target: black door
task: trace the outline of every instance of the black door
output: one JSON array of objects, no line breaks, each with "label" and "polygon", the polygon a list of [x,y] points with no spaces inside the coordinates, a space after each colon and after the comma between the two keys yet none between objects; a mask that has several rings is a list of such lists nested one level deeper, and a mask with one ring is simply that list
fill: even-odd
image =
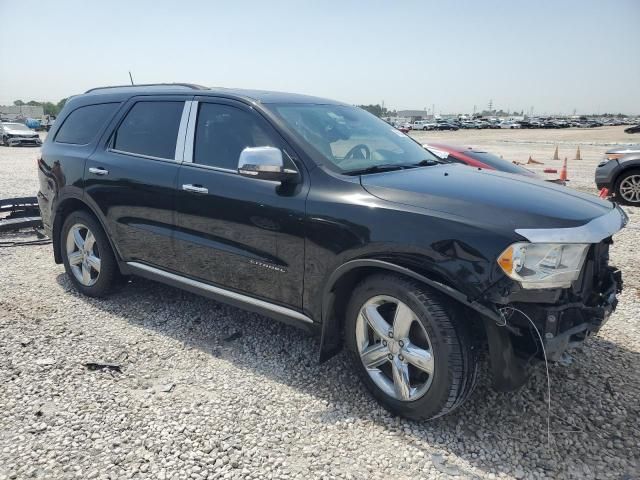
[{"label": "black door", "polygon": [[[192,115],[197,114],[192,145],[188,135],[184,162],[180,168],[178,180],[176,246],[180,267],[184,273],[222,287],[290,306],[301,307],[304,266],[304,244],[303,221],[307,188],[304,183],[291,188],[282,188],[279,183],[243,177],[237,174],[237,165],[240,153],[245,147],[274,146],[286,152],[287,148],[275,130],[253,109],[238,102],[219,100],[215,102],[202,100],[192,110]],[[297,168],[285,153],[293,168]]]},{"label": "black door", "polygon": [[179,164],[182,159],[184,138],[178,142],[178,132],[183,116],[185,124],[188,114],[185,110],[185,97],[165,97],[137,97],[131,100],[96,150],[89,158],[85,167],[85,191],[89,201],[100,210],[106,220],[110,236],[123,260],[141,262],[168,268],[174,268],[173,239],[173,230],[175,226],[175,196]]}]

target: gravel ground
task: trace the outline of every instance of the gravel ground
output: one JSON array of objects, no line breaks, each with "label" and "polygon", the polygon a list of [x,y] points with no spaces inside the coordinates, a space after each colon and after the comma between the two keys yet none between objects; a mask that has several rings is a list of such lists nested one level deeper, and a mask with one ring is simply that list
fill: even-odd
[{"label": "gravel ground", "polygon": [[[111,478],[194,479],[217,478],[344,478],[363,479],[470,478],[637,478],[640,473],[640,282],[634,248],[640,240],[640,210],[628,208],[632,224],[617,236],[611,259],[622,268],[626,286],[617,311],[598,335],[572,353],[573,363],[551,366],[552,404],[550,445],[547,441],[544,369],[539,369],[523,390],[509,394],[494,393],[485,375],[472,398],[454,414],[425,424],[393,418],[369,397],[343,354],[322,365],[317,364],[318,340],[277,322],[143,279],[135,279],[106,300],[83,298],[72,289],[62,267],[53,263],[50,246],[0,247],[0,478]],[[564,157],[579,143],[586,160],[570,164],[571,185],[592,192],[593,167],[608,144],[629,141],[620,129],[455,132],[429,135],[447,141],[479,145],[513,158],[551,158],[556,143]],[[0,148],[0,197],[35,194],[37,149]],[[115,364],[120,368],[91,370],[92,363]]]}]

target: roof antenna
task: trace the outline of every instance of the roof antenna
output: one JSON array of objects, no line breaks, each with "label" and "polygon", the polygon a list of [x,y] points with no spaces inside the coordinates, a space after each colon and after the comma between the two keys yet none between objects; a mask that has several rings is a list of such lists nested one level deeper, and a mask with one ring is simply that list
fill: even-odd
[{"label": "roof antenna", "polygon": [[129,73],[130,81],[131,81],[131,85],[134,85],[134,82],[132,76],[131,71],[127,72]]}]

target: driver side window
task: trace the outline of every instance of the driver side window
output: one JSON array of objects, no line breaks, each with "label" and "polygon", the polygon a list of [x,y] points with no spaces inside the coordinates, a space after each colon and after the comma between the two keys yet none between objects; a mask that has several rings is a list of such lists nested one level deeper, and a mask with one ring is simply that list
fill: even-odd
[{"label": "driver side window", "polygon": [[195,133],[193,162],[199,164],[230,170],[236,170],[241,151],[247,147],[278,146],[256,115],[228,105],[209,103],[200,103]]}]

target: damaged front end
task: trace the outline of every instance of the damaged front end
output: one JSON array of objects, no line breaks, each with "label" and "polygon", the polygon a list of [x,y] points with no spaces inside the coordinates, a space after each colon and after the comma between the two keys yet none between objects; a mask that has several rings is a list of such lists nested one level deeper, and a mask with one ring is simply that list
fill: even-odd
[{"label": "damaged front end", "polygon": [[500,314],[501,323],[486,318],[485,323],[489,345],[489,351],[494,374],[494,387],[503,391],[516,389],[524,383],[528,376],[528,368],[534,359],[544,359],[545,354],[548,361],[559,361],[567,350],[581,344],[590,335],[597,333],[616,308],[623,285],[621,271],[609,265],[609,247],[613,243],[611,237],[590,246],[578,279],[568,288],[540,289],[526,289],[506,277],[486,292],[484,300],[492,303]]}]

